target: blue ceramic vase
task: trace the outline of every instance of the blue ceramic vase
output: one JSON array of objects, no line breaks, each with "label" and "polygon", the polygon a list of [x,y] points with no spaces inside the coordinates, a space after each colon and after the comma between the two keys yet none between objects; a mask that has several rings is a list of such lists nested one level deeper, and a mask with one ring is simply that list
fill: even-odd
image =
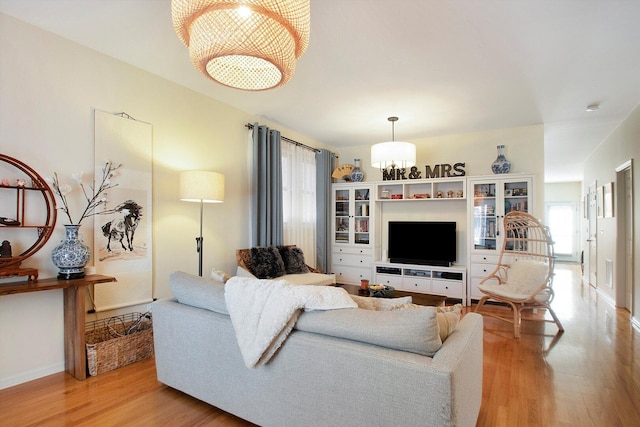
[{"label": "blue ceramic vase", "polygon": [[351,174],[351,181],[354,182],[362,182],[364,178],[364,175],[360,167],[360,159],[354,159],[354,166],[355,166]]},{"label": "blue ceramic vase", "polygon": [[505,145],[498,145],[497,147],[498,155],[496,159],[492,164],[491,169],[494,174],[505,174],[510,172],[511,168],[511,162],[505,157],[504,153]]},{"label": "blue ceramic vase", "polygon": [[67,280],[83,278],[85,274],[84,268],[90,259],[90,248],[79,239],[78,232],[80,225],[73,224],[69,225],[64,225],[66,232],[65,239],[52,250],[52,260],[54,264],[59,270],[58,279]]}]

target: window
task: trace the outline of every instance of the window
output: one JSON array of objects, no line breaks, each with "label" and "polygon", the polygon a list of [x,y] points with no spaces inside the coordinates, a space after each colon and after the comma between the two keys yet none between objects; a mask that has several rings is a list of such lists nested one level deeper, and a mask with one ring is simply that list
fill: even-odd
[{"label": "window", "polygon": [[281,146],[282,164],[283,204],[283,228],[284,243],[298,246],[304,253],[307,264],[314,266],[316,257],[316,165],[315,152],[306,148],[290,143],[283,142]]}]

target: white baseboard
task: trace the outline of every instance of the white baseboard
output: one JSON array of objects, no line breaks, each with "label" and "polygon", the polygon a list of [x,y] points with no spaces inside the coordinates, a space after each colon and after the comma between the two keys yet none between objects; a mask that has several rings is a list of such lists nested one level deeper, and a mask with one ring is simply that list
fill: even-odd
[{"label": "white baseboard", "polygon": [[631,317],[631,323],[634,328],[640,332],[640,319],[639,319],[635,317]]},{"label": "white baseboard", "polygon": [[609,295],[603,291],[599,287],[595,289],[599,297],[603,299],[606,303],[610,305],[611,307],[616,308],[616,304],[614,299]]},{"label": "white baseboard", "polygon": [[25,372],[20,373],[15,375],[3,378],[0,378],[0,389],[4,389],[20,384],[37,379],[56,373],[66,370],[64,363],[61,363]]}]

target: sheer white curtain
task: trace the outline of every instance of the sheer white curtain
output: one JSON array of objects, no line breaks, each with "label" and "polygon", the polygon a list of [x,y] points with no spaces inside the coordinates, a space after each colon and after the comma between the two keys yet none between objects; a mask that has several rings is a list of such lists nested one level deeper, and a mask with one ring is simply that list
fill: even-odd
[{"label": "sheer white curtain", "polygon": [[282,166],[283,216],[284,225],[283,234],[285,245],[291,244],[297,246],[303,251],[306,263],[315,267],[316,259],[316,167],[315,151],[294,144],[283,141],[281,146]]}]

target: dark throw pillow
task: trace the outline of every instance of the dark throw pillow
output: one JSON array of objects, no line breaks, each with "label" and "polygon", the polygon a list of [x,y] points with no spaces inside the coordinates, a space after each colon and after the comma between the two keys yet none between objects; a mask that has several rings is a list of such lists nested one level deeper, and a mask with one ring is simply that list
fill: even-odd
[{"label": "dark throw pillow", "polygon": [[272,246],[268,247],[257,247],[251,248],[251,268],[254,275],[260,279],[273,279],[281,276],[285,274],[285,266],[279,251],[276,247]]},{"label": "dark throw pillow", "polygon": [[279,250],[284,263],[286,274],[301,274],[308,273],[309,270],[305,262],[303,252],[300,248],[294,247],[280,246]]}]

